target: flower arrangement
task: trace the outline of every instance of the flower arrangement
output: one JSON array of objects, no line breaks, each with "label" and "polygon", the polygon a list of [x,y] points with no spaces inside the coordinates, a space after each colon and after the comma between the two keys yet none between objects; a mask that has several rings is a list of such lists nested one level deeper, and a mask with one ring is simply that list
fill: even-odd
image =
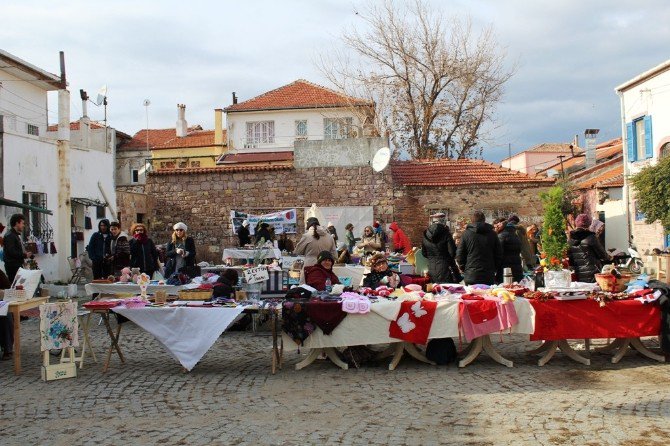
[{"label": "flower arrangement", "polygon": [[568,249],[567,238],[565,231],[565,218],[562,211],[562,207],[564,192],[564,188],[557,186],[552,188],[547,192],[540,195],[545,210],[544,217],[543,230],[541,236],[541,244],[542,248],[540,265],[544,268],[544,271],[559,271],[565,268],[564,259]]}]

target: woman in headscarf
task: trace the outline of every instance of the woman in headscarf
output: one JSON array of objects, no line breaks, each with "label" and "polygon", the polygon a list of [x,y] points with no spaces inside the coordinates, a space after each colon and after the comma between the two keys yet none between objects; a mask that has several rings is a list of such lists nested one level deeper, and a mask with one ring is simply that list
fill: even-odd
[{"label": "woman in headscarf", "polygon": [[316,264],[318,255],[323,251],[329,251],[334,259],[337,254],[335,242],[333,238],[326,230],[321,227],[318,219],[314,217],[310,217],[306,223],[305,233],[295,247],[294,255],[305,255],[304,266],[306,267],[311,266]]},{"label": "woman in headscarf", "polygon": [[145,273],[151,277],[155,271],[159,270],[159,261],[158,252],[154,243],[148,236],[147,229],[145,225],[141,223],[136,223],[131,227],[132,237],[130,241],[130,253],[131,259],[130,264],[131,268],[139,268],[141,273]]},{"label": "woman in headscarf", "polygon": [[195,260],[196,250],[193,238],[187,235],[187,224],[180,222],[173,225],[173,232],[171,241],[167,245],[166,251],[167,261],[165,267],[165,277],[170,277],[173,273],[178,272],[184,267],[191,267],[195,265]]},{"label": "woman in headscarf", "polygon": [[239,241],[239,247],[243,247],[251,242],[250,232],[248,228],[249,226],[249,221],[245,219],[242,223],[242,225],[238,228],[237,233]]}]

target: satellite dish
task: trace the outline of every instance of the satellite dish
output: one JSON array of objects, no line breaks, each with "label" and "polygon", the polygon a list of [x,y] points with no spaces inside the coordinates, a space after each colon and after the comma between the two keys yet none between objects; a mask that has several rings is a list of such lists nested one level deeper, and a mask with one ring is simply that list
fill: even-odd
[{"label": "satellite dish", "polygon": [[380,172],[384,170],[388,165],[390,160],[391,154],[391,150],[387,147],[383,147],[378,150],[374,156],[372,162],[372,167],[375,172]]},{"label": "satellite dish", "polygon": [[143,102],[143,104],[145,107],[150,105],[151,103],[152,102],[148,99],[145,99]]},{"label": "satellite dish", "polygon": [[97,95],[96,101],[96,105],[100,106],[104,101],[104,100],[107,96],[107,86],[103,85],[100,89]]}]

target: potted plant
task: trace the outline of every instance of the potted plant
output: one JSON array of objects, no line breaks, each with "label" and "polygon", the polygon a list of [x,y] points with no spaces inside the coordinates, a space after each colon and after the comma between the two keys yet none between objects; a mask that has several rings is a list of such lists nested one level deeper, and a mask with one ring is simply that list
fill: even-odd
[{"label": "potted plant", "polygon": [[571,272],[566,267],[564,260],[568,249],[566,230],[566,221],[562,211],[564,196],[564,190],[561,186],[556,186],[540,196],[544,206],[544,215],[543,230],[540,238],[542,247],[540,264],[544,272],[544,279],[545,287],[550,288],[565,288],[570,286],[571,280]]}]

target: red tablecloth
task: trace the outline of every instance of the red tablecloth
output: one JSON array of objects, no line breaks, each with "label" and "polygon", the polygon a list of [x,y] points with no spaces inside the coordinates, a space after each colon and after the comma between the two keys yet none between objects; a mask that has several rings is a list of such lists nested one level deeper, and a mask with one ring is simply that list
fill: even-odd
[{"label": "red tablecloth", "polygon": [[548,300],[543,302],[531,300],[531,304],[536,311],[535,324],[535,332],[529,339],[534,340],[589,339],[606,338],[623,338],[653,336],[660,334],[661,316],[661,311],[657,304],[644,304],[634,300],[615,301],[607,303],[606,307],[600,307],[598,302],[591,300],[580,300],[568,301]]}]

